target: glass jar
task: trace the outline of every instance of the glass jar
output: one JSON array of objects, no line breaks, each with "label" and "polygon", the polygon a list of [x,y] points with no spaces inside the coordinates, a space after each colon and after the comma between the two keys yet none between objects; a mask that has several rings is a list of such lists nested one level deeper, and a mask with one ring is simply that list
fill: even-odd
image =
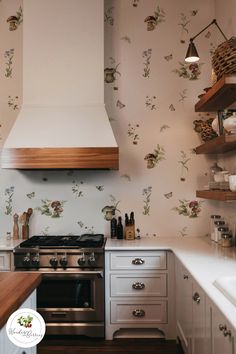
[{"label": "glass jar", "polygon": [[214,222],[217,221],[221,220],[221,216],[219,215],[211,215],[210,218],[210,232],[211,240],[213,240],[214,242],[215,236],[214,238],[215,232],[215,227]]},{"label": "glass jar", "polygon": [[221,246],[224,247],[231,247],[232,245],[232,234],[229,232],[223,232],[221,235]]},{"label": "glass jar", "polygon": [[221,244],[222,236],[223,233],[229,232],[229,228],[226,226],[222,226],[218,228],[218,244]]},{"label": "glass jar", "polygon": [[221,220],[217,221],[214,221],[214,240],[212,241],[218,242],[218,228],[223,226],[225,225],[225,221]]}]

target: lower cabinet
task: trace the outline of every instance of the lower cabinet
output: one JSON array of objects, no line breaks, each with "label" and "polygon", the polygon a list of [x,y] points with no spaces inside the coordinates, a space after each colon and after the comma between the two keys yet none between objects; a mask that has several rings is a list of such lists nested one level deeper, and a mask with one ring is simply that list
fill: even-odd
[{"label": "lower cabinet", "polygon": [[210,319],[212,324],[211,327],[211,334],[210,347],[211,351],[208,353],[215,354],[234,354],[235,352],[234,346],[235,338],[235,333],[230,324],[224,316],[214,304],[207,298],[207,310],[210,314]]},{"label": "lower cabinet", "polygon": [[[36,354],[37,350],[36,347],[26,348],[21,348],[13,344],[8,338],[6,331],[6,324],[0,331],[0,354]],[[20,308],[30,308],[36,310],[36,289],[21,306]]]},{"label": "lower cabinet", "polygon": [[106,339],[109,340],[121,335],[124,337],[136,336],[144,336],[153,337],[158,336],[173,339],[176,337],[175,326],[174,270],[174,257],[171,252],[163,251],[136,251],[106,251],[106,284],[105,288],[106,294]]},{"label": "lower cabinet", "polygon": [[191,276],[187,270],[180,261],[176,260],[176,312],[177,334],[185,354],[236,354],[234,347],[234,338],[235,334],[229,323],[224,316],[207,296],[195,280],[191,278]]},{"label": "lower cabinet", "polygon": [[12,251],[0,251],[0,271],[8,271],[12,270],[13,264],[13,255]]}]

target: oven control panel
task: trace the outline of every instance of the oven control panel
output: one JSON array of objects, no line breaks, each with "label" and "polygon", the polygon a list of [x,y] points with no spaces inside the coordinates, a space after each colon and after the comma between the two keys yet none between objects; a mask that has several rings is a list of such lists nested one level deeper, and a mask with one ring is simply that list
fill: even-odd
[{"label": "oven control panel", "polygon": [[102,268],[104,265],[104,254],[100,252],[95,252],[91,251],[85,252],[63,252],[49,252],[41,253],[29,252],[15,253],[14,258],[15,267],[18,268],[34,269],[45,268],[64,269],[71,268]]}]

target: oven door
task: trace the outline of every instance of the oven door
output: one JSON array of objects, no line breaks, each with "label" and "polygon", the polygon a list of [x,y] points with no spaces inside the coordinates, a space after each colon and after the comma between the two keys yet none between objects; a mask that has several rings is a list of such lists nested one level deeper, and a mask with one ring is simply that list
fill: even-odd
[{"label": "oven door", "polygon": [[37,310],[43,317],[46,323],[55,322],[59,323],[88,322],[104,322],[104,280],[102,271],[95,271],[87,272],[85,271],[80,273],[69,273],[65,272],[57,273],[47,273],[43,274],[43,279],[37,290]]}]

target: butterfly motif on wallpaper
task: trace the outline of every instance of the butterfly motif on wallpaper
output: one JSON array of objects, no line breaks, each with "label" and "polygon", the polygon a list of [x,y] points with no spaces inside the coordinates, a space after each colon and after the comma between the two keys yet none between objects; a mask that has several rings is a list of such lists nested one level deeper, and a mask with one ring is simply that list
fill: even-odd
[{"label": "butterfly motif on wallpaper", "polygon": [[175,108],[173,104],[172,103],[169,107],[170,112],[171,111],[175,111]]},{"label": "butterfly motif on wallpaper", "polygon": [[169,193],[164,194],[165,198],[169,199],[173,196],[173,192],[169,192]]},{"label": "butterfly motif on wallpaper", "polygon": [[164,59],[167,61],[169,61],[173,59],[173,55],[171,53],[170,55],[164,56]]},{"label": "butterfly motif on wallpaper", "polygon": [[120,100],[117,100],[116,106],[120,109],[124,108],[125,107],[125,103],[124,105]]}]

